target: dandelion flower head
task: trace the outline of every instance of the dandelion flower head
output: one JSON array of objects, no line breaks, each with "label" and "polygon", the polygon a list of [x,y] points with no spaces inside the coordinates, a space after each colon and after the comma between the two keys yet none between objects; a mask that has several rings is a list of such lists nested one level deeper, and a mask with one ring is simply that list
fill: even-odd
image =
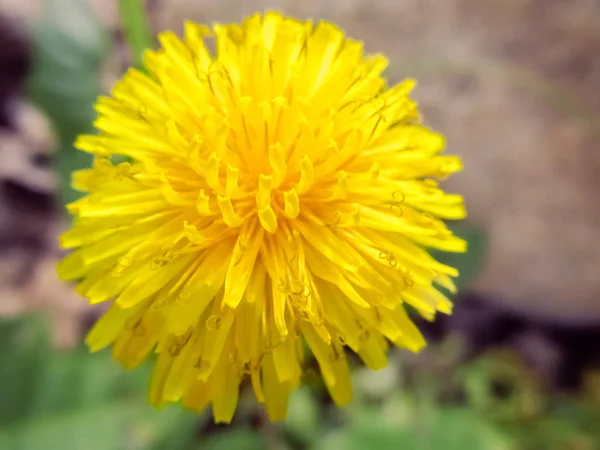
[{"label": "dandelion flower head", "polygon": [[[160,50],[145,52],[146,73],[131,68],[108,96],[97,100],[97,135],[81,135],[75,146],[94,155],[94,167],[74,173],[73,186],[87,195],[67,207],[75,217],[74,226],[60,237],[62,248],[74,249],[57,267],[62,279],[79,281],[75,290],[94,304],[106,301],[111,305],[88,334],[87,343],[93,352],[112,345],[114,358],[130,369],[156,354],[149,401],[158,406],[174,401],[200,411],[210,404],[216,421],[229,422],[234,415],[242,382],[247,381],[273,421],[285,418],[289,394],[302,382],[306,358],[315,358],[332,399],[341,406],[351,400],[352,390],[346,351],[354,351],[373,370],[384,368],[389,343],[417,352],[426,344],[408,315],[410,309],[431,320],[436,312],[451,313],[451,303],[436,287],[455,288],[451,280],[458,272],[432,258],[427,248],[464,252],[466,244],[448,229],[442,219],[460,219],[466,216],[461,196],[441,191],[437,181],[462,168],[459,158],[442,154],[444,138],[422,126],[416,103],[408,97],[414,83],[411,79],[390,87],[382,76],[386,58],[365,53],[361,42],[349,39],[331,23],[300,21],[272,12],[247,17],[242,24],[213,25],[212,29],[187,22],[183,39],[168,31],[159,35]],[[215,51],[210,51],[205,42],[215,38]]]}]

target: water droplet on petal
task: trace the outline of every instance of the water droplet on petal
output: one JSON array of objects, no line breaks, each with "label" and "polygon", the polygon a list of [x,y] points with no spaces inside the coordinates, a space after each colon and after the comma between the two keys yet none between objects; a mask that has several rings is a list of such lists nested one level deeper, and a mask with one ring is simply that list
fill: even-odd
[{"label": "water droplet on petal", "polygon": [[392,213],[393,214],[398,217],[402,217],[403,215],[403,210],[399,203],[394,203],[390,205],[390,209]]},{"label": "water droplet on petal", "polygon": [[201,373],[205,373],[206,372],[210,369],[211,365],[209,361],[203,359],[202,356],[199,356],[194,365],[194,367],[200,371]]},{"label": "water droplet on petal", "polygon": [[401,191],[394,191],[392,194],[392,199],[397,203],[401,203],[405,200],[405,196],[403,192]]},{"label": "water droplet on petal", "polygon": [[300,310],[304,310],[306,307],[308,302],[307,299],[308,297],[296,294],[291,296],[291,300],[292,306],[296,309]]},{"label": "water droplet on petal", "polygon": [[176,305],[181,308],[185,308],[188,305],[191,294],[190,292],[186,290],[181,290],[183,291],[180,291],[176,298]]},{"label": "water droplet on petal", "polygon": [[151,269],[158,269],[164,267],[168,265],[174,261],[175,256],[170,248],[166,248],[158,257],[151,261],[149,265]]},{"label": "water droplet on petal", "polygon": [[387,259],[390,255],[390,253],[384,250],[381,250],[379,254],[379,258],[382,259]]},{"label": "water droplet on petal", "polygon": [[368,341],[370,337],[370,333],[369,329],[365,328],[365,327],[362,323],[358,322],[357,324],[361,331],[360,332],[358,336],[360,341],[364,342]]},{"label": "water droplet on petal", "polygon": [[329,355],[329,360],[332,362],[338,361],[344,357],[344,355],[343,350],[339,349],[334,345],[330,354]]},{"label": "water droplet on petal", "polygon": [[277,286],[278,291],[283,294],[287,295],[288,294],[290,290],[288,284],[284,281],[286,280],[281,279]]},{"label": "water droplet on petal", "polygon": [[210,331],[216,331],[220,329],[221,323],[221,319],[220,317],[216,315],[212,315],[207,319],[206,324],[206,328]]},{"label": "water droplet on petal", "polygon": [[145,328],[142,323],[138,323],[133,329],[133,335],[137,337],[141,337],[144,336],[146,331]]},{"label": "water droplet on petal", "polygon": [[164,296],[158,299],[151,304],[150,309],[153,311],[157,311],[164,307],[166,300]]},{"label": "water droplet on petal", "polygon": [[125,267],[129,267],[133,264],[133,260],[131,257],[127,256],[123,256],[118,259],[118,264],[121,266]]}]

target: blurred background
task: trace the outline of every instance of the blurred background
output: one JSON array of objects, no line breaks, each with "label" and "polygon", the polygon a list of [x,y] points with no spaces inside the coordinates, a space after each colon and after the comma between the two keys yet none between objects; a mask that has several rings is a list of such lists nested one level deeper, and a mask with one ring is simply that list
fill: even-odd
[{"label": "blurred background", "polygon": [[326,19],[336,22],[352,37],[365,41],[367,50],[384,52],[391,60],[387,75],[392,83],[409,76],[420,80],[415,95],[428,125],[447,135],[448,151],[463,156],[465,169],[445,186],[466,196],[469,220],[452,226],[471,244],[468,255],[438,257],[462,270],[454,315],[421,325],[431,345],[419,355],[393,349],[388,368],[376,373],[357,365],[353,370],[355,401],[341,411],[333,407],[315,370],[308,370],[304,384],[292,398],[287,421],[270,425],[250,393],[244,392],[232,427],[214,426],[210,414],[196,415],[172,406],[159,413],[145,404],[150,365],[129,374],[112,362],[109,351],[90,356],[80,341],[98,313],[57,278],[54,267],[61,256],[56,237],[69,224],[63,206],[78,195],[68,187],[70,171],[90,164],[88,156],[72,149],[75,135],[91,130],[94,98],[111,87],[135,58],[127,45],[118,0],[0,0],[0,450],[240,449],[567,450],[600,450],[600,88],[600,4],[599,0],[150,0],[143,2],[153,32],[170,29],[181,32],[184,18],[199,22],[236,21],[254,11],[272,8],[300,18]]}]

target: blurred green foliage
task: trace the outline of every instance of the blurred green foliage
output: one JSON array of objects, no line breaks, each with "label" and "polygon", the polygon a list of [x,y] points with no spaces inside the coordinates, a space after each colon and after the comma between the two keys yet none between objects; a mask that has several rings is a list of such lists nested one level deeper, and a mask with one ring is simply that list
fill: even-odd
[{"label": "blurred green foliage", "polygon": [[127,373],[111,360],[108,352],[91,355],[83,348],[61,353],[51,347],[44,320],[37,318],[0,321],[0,450],[30,450],[47,449],[76,450],[159,449],[152,445],[168,438],[174,427],[180,437],[187,437],[187,441],[178,446],[170,445],[170,449],[184,449],[191,440],[198,417],[175,406],[158,413],[146,403],[149,368]]},{"label": "blurred green foliage", "polygon": [[600,415],[600,403],[589,395],[560,396],[545,389],[536,377],[511,352],[492,352],[467,363],[458,359],[448,361],[449,345],[444,343],[429,350],[429,357],[446,363],[433,367],[427,364],[404,364],[407,354],[400,351],[391,351],[389,367],[378,373],[357,365],[353,370],[355,401],[341,410],[326,401],[320,388],[303,386],[292,395],[287,421],[280,424],[267,424],[261,406],[255,403],[249,389],[243,389],[240,406],[233,425],[225,427],[205,427],[211,419],[209,412],[197,415],[174,405],[158,412],[146,403],[149,365],[128,373],[111,360],[109,351],[92,355],[82,348],[60,352],[51,347],[44,320],[35,317],[0,321],[0,450],[117,450],[121,449],[158,450],[252,450],[269,449],[420,450],[594,450],[600,442],[600,431],[597,426]]},{"label": "blurred green foliage", "polygon": [[153,47],[153,40],[148,20],[144,11],[144,6],[141,0],[120,0],[119,3],[121,20],[133,58],[136,67],[141,70],[146,71],[145,67],[143,63],[143,55],[145,50]]},{"label": "blurred green foliage", "polygon": [[[120,449],[175,450],[344,449],[350,450],[385,449],[422,450],[594,450],[600,442],[598,404],[573,396],[560,396],[546,390],[513,354],[490,353],[468,363],[460,360],[460,351],[452,351],[447,341],[426,351],[437,362],[433,368],[427,364],[406,366],[407,352],[391,351],[389,368],[375,374],[360,366],[354,367],[355,402],[340,410],[328,403],[318,376],[306,377],[306,384],[293,394],[287,420],[281,424],[266,424],[261,406],[257,406],[246,389],[233,426],[200,430],[210,419],[209,412],[198,416],[174,406],[157,413],[146,401],[149,366],[127,373],[111,360],[108,352],[90,355],[83,348],[61,353],[50,346],[44,321],[34,317],[21,320],[0,322],[0,450],[115,450]],[[93,132],[93,104],[100,93],[100,72],[110,44],[107,33],[97,21],[86,0],[45,0],[44,11],[34,30],[34,67],[29,84],[31,98],[51,119],[60,142],[55,162],[62,185],[61,200],[67,204],[80,196],[70,188],[71,171],[89,166],[91,158],[71,145],[78,134]],[[481,231],[461,222],[452,229],[469,243],[467,254],[435,253],[436,258],[460,270],[459,289],[470,285],[485,262],[486,239]],[[124,26],[137,64],[142,50],[151,44],[145,19],[140,16],[139,0],[121,2]]]},{"label": "blurred green foliage", "polygon": [[107,32],[99,22],[87,1],[77,0],[43,0],[43,13],[33,29],[33,66],[29,81],[29,94],[32,100],[50,119],[58,139],[58,147],[55,155],[55,166],[59,174],[61,203],[69,203],[79,198],[81,194],[70,187],[71,173],[75,170],[87,167],[91,164],[91,155],[74,150],[73,143],[78,134],[94,132],[93,122],[96,116],[93,105],[101,91],[100,79],[102,66],[107,55],[109,44]]}]

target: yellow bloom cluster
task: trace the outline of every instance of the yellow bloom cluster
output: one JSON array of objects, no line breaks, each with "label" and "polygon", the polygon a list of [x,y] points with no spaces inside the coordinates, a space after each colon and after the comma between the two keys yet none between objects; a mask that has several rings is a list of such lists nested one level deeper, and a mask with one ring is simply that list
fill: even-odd
[{"label": "yellow bloom cluster", "polygon": [[[425,248],[464,252],[466,243],[452,234],[441,219],[462,219],[465,215],[462,197],[441,191],[436,180],[461,169],[459,158],[441,155],[444,139],[421,125],[416,104],[408,96],[415,83],[411,79],[389,88],[381,74],[387,63],[381,55],[366,55],[361,42],[350,40],[333,24],[302,22],[272,12],[250,16],[242,24],[214,25],[211,29],[187,22],[183,41],[170,32],[159,35],[161,49],[144,54],[149,75],[131,68],[109,96],[98,99],[97,135],[80,136],[76,147],[95,155],[94,167],[74,174],[74,187],[89,194],[67,207],[75,217],[74,227],[61,236],[62,247],[76,249],[59,264],[58,272],[64,280],[78,280],[77,291],[92,303],[110,302],[110,308],[91,331],[86,341],[94,352],[112,344],[115,358],[127,368],[136,367],[153,352],[157,354],[150,390],[151,403],[180,402],[199,411],[211,403],[216,421],[229,422],[235,411],[241,382],[247,378],[272,420],[285,418],[289,393],[301,383],[306,347],[317,360],[326,386],[337,404],[350,402],[352,393],[345,348],[353,350],[372,370],[385,367],[388,342],[418,352],[425,342],[406,312],[409,306],[430,320],[436,312],[451,313],[451,302],[436,289],[436,284],[452,290],[456,270],[434,260]],[[217,37],[214,57],[204,43],[208,36]],[[131,162],[114,162],[119,154]]]}]

